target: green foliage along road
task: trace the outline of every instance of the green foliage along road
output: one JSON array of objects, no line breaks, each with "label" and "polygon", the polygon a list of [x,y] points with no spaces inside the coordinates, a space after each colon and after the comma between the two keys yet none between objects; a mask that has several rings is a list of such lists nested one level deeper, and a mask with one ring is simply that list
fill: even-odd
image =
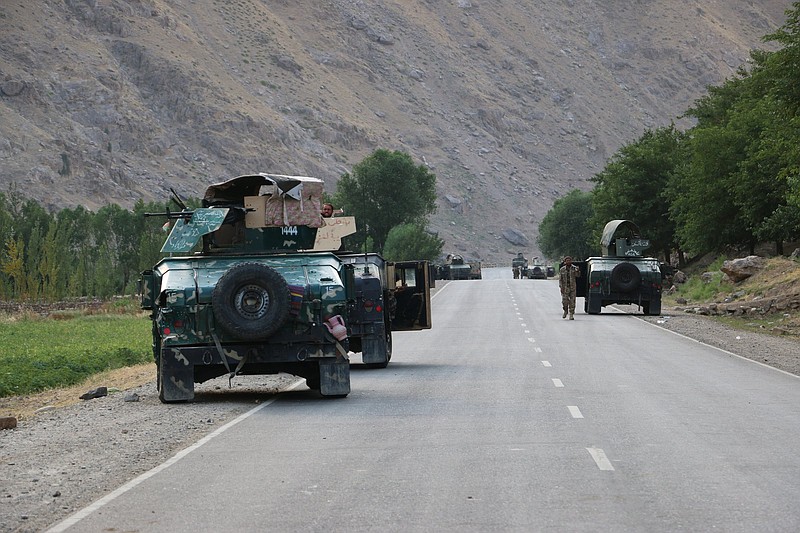
[{"label": "green foliage along road", "polygon": [[[773,242],[778,254],[784,254],[784,242],[800,240],[800,2],[794,2],[783,27],[763,39],[783,47],[774,52],[752,51],[750,70],[742,69],[722,86],[710,88],[708,95],[700,99],[685,114],[696,119],[696,125],[681,133],[672,126],[645,132],[639,139],[621,148],[601,172],[594,176],[595,187],[591,192],[592,217],[574,223],[575,199],[556,203],[540,225],[540,247],[555,254],[563,252],[556,243],[568,241],[573,234],[590,235],[591,244],[598,242],[604,224],[611,219],[632,219],[653,243],[652,252],[668,259],[675,253],[682,262],[684,252],[695,255],[735,248],[753,250],[758,242]],[[555,225],[554,220],[571,219],[573,223]]]},{"label": "green foliage along road", "polygon": [[143,314],[126,314],[106,313],[85,315],[81,314],[58,313],[55,318],[27,317],[4,318],[0,327],[0,397],[23,395],[51,388],[73,385],[98,372],[153,361],[151,342],[151,321]]},{"label": "green foliage along road", "polygon": [[159,252],[165,236],[161,229],[165,221],[142,216],[147,211],[164,211],[163,205],[138,202],[132,211],[111,204],[94,213],[81,207],[63,209],[56,213],[48,213],[35,201],[23,198],[13,191],[8,194],[0,194],[0,300],[58,301],[65,298],[87,296],[106,298],[115,295],[134,293],[140,271],[153,266],[160,256]]},{"label": "green foliage along road", "polygon": [[410,155],[402,152],[379,149],[354,166],[351,174],[345,174],[339,179],[334,199],[337,206],[343,208],[347,214],[355,216],[359,227],[358,233],[347,240],[352,249],[359,247],[369,238],[372,242],[373,251],[382,253],[392,229],[403,224],[414,224],[422,228],[427,222],[427,217],[435,211],[436,189],[436,176],[423,165],[415,165]]}]

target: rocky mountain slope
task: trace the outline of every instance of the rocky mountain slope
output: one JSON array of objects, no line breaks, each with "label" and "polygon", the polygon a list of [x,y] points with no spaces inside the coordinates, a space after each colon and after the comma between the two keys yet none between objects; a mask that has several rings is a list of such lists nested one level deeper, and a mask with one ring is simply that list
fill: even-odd
[{"label": "rocky mountain slope", "polygon": [[378,147],[406,151],[438,176],[439,207],[430,227],[446,240],[446,249],[504,264],[518,251],[537,256],[536,227],[555,199],[574,188],[590,189],[589,179],[619,147],[638,138],[645,129],[683,122],[679,117],[711,85],[720,84],[746,62],[750,49],[764,46],[760,38],[782,24],[790,0],[674,0],[545,0],[541,1],[418,0],[371,2],[360,0],[39,0],[0,3],[0,191],[11,187],[53,209],[81,204],[93,209],[112,202],[128,207],[138,199],[166,201],[169,186],[186,196],[200,196],[208,184],[246,173],[262,171],[320,176],[331,193],[339,176]]}]

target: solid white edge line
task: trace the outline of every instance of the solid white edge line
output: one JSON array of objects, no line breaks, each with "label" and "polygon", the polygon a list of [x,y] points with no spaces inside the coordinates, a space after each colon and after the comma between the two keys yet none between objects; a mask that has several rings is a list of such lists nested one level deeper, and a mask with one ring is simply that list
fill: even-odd
[{"label": "solid white edge line", "polygon": [[[46,533],[54,533],[63,532],[105,505],[162,471],[224,432],[262,409],[275,402],[280,396],[276,396],[265,402],[240,415],[236,418],[220,427],[188,447],[180,451],[174,456],[111,492],[57,524],[46,530]],[[304,382],[304,378],[299,380],[283,388],[279,389],[278,393],[292,390]]]},{"label": "solid white edge line", "polygon": [[589,453],[599,469],[605,471],[615,471],[614,467],[608,459],[603,450],[599,448],[587,448],[586,449]]},{"label": "solid white edge line", "polygon": [[766,364],[740,355],[693,338],[687,336],[656,324],[650,322],[639,316],[631,315],[642,322],[651,326],[684,338],[708,347],[736,357],[748,362],[768,368],[795,378],[800,379],[800,376],[792,373]]}]

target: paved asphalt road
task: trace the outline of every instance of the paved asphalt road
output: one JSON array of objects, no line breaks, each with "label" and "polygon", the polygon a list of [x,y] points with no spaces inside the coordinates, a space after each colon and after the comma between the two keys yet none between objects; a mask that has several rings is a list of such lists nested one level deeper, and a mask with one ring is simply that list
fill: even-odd
[{"label": "paved asphalt road", "polygon": [[92,532],[115,531],[193,532],[200,531],[650,531],[800,531],[800,379],[687,339],[606,307],[599,317],[577,312],[574,321],[562,320],[555,280],[510,280],[510,269],[487,269],[482,281],[454,281],[440,287],[433,301],[434,330],[395,334],[392,363],[381,371],[353,365],[352,392],[345,400],[323,400],[302,385],[278,395],[161,469],[130,485],[73,525],[70,531]]}]

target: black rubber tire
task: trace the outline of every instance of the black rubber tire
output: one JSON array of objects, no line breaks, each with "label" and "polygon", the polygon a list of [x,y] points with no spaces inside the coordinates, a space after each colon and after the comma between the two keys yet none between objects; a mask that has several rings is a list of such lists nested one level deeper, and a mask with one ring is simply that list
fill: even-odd
[{"label": "black rubber tire", "polygon": [[392,334],[388,324],[387,323],[386,330],[385,346],[386,354],[386,361],[382,363],[369,363],[365,365],[367,368],[374,369],[379,369],[386,368],[391,360],[392,350]]},{"label": "black rubber tire", "polygon": [[217,323],[224,332],[239,339],[250,341],[265,339],[274,333],[287,319],[290,309],[290,295],[287,282],[277,271],[266,265],[258,263],[241,263],[230,268],[219,280],[212,293],[213,312]]},{"label": "black rubber tire", "polygon": [[307,387],[312,390],[319,391],[320,389],[320,381],[319,371],[317,371],[316,375],[311,376],[307,376],[306,378]]},{"label": "black rubber tire", "polygon": [[619,292],[632,292],[638,289],[641,284],[641,273],[636,265],[624,262],[617,265],[612,269],[610,281],[612,290]]},{"label": "black rubber tire", "polygon": [[593,297],[590,293],[585,296],[585,309],[588,314],[600,314],[602,309],[602,300],[597,296]]},{"label": "black rubber tire", "polygon": [[657,316],[661,314],[661,302],[660,298],[656,299],[650,301],[647,306],[643,306],[644,314],[653,316]]}]

